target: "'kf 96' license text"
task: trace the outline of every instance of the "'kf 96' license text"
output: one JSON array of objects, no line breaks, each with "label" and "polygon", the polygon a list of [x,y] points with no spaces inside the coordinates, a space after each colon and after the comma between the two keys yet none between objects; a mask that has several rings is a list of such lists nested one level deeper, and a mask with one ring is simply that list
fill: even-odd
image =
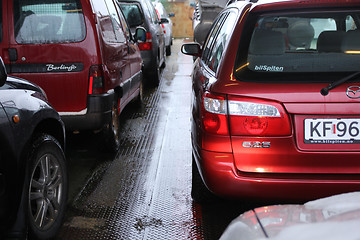
[{"label": "'kf 96' license text", "polygon": [[347,144],[360,143],[360,119],[352,119],[349,118],[345,119],[304,119],[304,142],[311,144]]}]

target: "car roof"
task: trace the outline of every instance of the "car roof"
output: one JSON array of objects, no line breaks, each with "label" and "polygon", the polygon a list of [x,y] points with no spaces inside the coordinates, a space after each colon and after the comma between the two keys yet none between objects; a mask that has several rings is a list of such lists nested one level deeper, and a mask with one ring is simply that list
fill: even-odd
[{"label": "car roof", "polygon": [[360,6],[360,0],[349,1],[339,0],[241,0],[239,1],[234,1],[228,5],[228,7],[240,7],[244,5],[244,2],[247,2],[253,5],[252,10],[262,11],[273,10],[281,10],[301,8],[314,8],[333,7],[356,6]]}]

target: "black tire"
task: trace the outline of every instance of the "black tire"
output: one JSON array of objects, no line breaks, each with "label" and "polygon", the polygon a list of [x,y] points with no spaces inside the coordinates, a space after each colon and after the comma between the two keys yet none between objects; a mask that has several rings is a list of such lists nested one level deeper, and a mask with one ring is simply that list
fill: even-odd
[{"label": "black tire", "polygon": [[143,106],[144,98],[144,91],[143,78],[141,78],[139,89],[139,94],[137,98],[136,99],[135,103],[137,107],[141,108]]},{"label": "black tire", "polygon": [[101,135],[102,133],[101,141],[102,139],[104,144],[103,146],[103,150],[108,151],[112,153],[116,153],[119,148],[120,144],[120,117],[118,112],[117,101],[114,101],[113,108],[112,106],[111,118],[110,120],[102,130]]},{"label": "black tire", "polygon": [[171,45],[167,46],[166,47],[166,55],[169,56],[171,55]]},{"label": "black tire", "polygon": [[208,189],[203,182],[195,161],[193,156],[192,163],[192,184],[191,195],[194,201],[198,203],[212,203],[216,202],[220,199],[212,193]]},{"label": "black tire", "polygon": [[151,75],[151,79],[152,85],[156,87],[159,86],[160,80],[160,64],[158,56],[156,59],[156,64],[155,68],[156,66],[155,72]]},{"label": "black tire", "polygon": [[29,239],[50,239],[55,237],[61,226],[63,221],[67,201],[68,191],[68,180],[66,162],[64,153],[58,141],[50,135],[43,134],[37,138],[32,146],[32,151],[29,164],[26,186],[28,186],[27,197],[27,212],[29,223]]},{"label": "black tire", "polygon": [[166,55],[167,57],[166,51],[166,47],[164,44],[163,55],[163,64],[162,62],[161,68],[165,68],[166,66]]}]

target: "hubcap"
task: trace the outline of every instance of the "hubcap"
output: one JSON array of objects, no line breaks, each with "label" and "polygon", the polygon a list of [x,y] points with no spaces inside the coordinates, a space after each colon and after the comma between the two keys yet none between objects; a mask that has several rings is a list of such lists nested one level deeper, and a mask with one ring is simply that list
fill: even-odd
[{"label": "hubcap", "polygon": [[29,193],[29,205],[30,217],[33,221],[36,227],[42,230],[50,228],[58,216],[61,204],[62,198],[63,177],[58,160],[54,156],[50,154],[44,154],[38,162],[32,173],[31,178]]}]

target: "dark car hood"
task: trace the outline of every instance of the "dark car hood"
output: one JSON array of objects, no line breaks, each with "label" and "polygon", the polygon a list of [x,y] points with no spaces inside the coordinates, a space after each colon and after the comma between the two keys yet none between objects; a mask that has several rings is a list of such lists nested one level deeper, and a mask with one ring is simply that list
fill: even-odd
[{"label": "dark car hood", "polygon": [[6,82],[4,86],[0,87],[0,89],[21,89],[35,91],[42,93],[43,93],[42,89],[38,86],[26,80],[19,78],[11,76],[8,76]]}]

